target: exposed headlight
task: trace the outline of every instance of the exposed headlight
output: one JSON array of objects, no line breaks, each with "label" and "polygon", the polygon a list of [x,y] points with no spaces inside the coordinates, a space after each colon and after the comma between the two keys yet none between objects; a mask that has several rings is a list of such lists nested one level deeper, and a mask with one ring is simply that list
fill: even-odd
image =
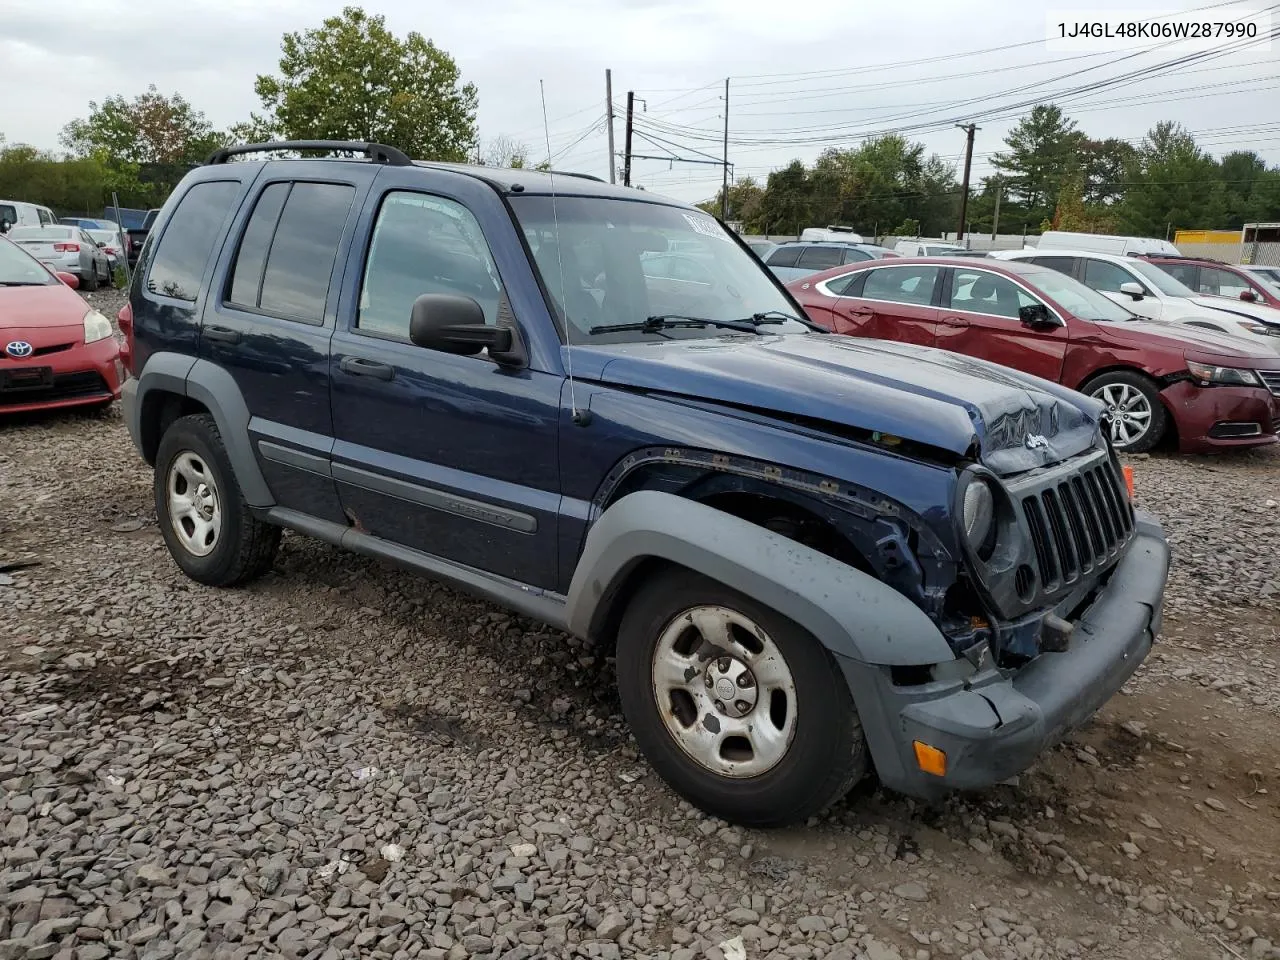
[{"label": "exposed headlight", "polygon": [[1202,383],[1206,383],[1254,386],[1260,386],[1258,378],[1252,370],[1237,368],[1210,365],[1188,360],[1187,367],[1192,376]]},{"label": "exposed headlight", "polygon": [[974,479],[965,488],[962,506],[962,519],[965,536],[971,549],[983,560],[988,559],[994,546],[995,518],[995,507],[994,498],[988,482],[982,479]]},{"label": "exposed headlight", "polygon": [[1280,328],[1274,328],[1256,321],[1250,320],[1237,321],[1238,325],[1251,333],[1259,335],[1280,335]]},{"label": "exposed headlight", "polygon": [[114,332],[109,319],[97,310],[89,310],[84,317],[84,340],[86,344],[96,342],[111,337]]}]

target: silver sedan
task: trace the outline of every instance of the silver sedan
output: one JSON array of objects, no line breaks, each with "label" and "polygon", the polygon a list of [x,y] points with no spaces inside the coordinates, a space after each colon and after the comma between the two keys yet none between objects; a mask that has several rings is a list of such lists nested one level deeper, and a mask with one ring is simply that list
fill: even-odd
[{"label": "silver sedan", "polygon": [[112,278],[109,256],[86,231],[76,226],[55,225],[15,226],[5,236],[28,253],[55,270],[75,275],[85,290],[95,290],[104,282],[110,285]]}]

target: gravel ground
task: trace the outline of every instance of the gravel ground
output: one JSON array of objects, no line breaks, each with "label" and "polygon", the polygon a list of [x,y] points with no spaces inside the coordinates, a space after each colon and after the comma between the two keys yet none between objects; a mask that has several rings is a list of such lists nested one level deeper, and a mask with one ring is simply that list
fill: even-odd
[{"label": "gravel ground", "polygon": [[[1280,590],[1275,451],[1219,459],[1160,456],[1135,460],[1140,500],[1162,515],[1175,546],[1165,643],[1095,722],[1011,784],[927,807],[864,784],[822,819],[789,831],[745,831],[707,817],[674,797],[639,758],[619,714],[607,659],[576,641],[447,589],[296,535],[286,535],[274,572],[245,590],[211,591],[182,578],[164,550],[151,506],[150,479],[116,412],[29,418],[0,425],[0,564],[36,564],[0,573],[0,958],[211,957],[644,957],[1031,960],[1035,958],[1280,958],[1280,813],[1274,799],[1280,766],[1267,748],[1280,727],[1275,593]],[[86,297],[114,315],[118,293]]]}]

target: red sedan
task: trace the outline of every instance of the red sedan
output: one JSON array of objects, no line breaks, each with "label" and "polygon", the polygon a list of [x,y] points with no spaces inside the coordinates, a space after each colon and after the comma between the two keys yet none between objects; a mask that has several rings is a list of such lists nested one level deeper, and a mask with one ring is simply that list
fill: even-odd
[{"label": "red sedan", "polygon": [[75,293],[76,277],[65,274],[56,274],[8,240],[0,239],[0,413],[89,405],[104,406],[119,398],[123,376],[118,347],[110,321]]},{"label": "red sedan", "polygon": [[1149,450],[1172,430],[1182,451],[1273,444],[1280,429],[1280,353],[1252,341],[1200,328],[1146,321],[1063,273],[1024,262],[959,258],[921,258],[841,267],[798,280],[788,286],[813,321],[837,333],[915,343],[974,356],[1052,380],[1091,395],[1106,405],[1113,446],[1132,453]]},{"label": "red sedan", "polygon": [[1210,260],[1191,257],[1162,257],[1153,255],[1142,258],[1156,265],[1194,291],[1205,295],[1225,297],[1252,303],[1260,303],[1280,310],[1280,293],[1262,281],[1260,277],[1237,266]]}]

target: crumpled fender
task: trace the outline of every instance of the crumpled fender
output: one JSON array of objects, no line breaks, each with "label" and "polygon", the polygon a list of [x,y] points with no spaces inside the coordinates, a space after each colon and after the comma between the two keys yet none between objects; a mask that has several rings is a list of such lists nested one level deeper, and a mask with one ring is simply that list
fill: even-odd
[{"label": "crumpled fender", "polygon": [[907,665],[940,663],[956,657],[929,616],[905,597],[866,573],[757,525],[701,503],[658,491],[642,491],[626,495],[607,509],[590,529],[566,599],[568,631],[582,637],[598,636],[629,573],[647,559],[661,559],[696,571],[759,601],[802,626],[835,654],[870,664]]}]

